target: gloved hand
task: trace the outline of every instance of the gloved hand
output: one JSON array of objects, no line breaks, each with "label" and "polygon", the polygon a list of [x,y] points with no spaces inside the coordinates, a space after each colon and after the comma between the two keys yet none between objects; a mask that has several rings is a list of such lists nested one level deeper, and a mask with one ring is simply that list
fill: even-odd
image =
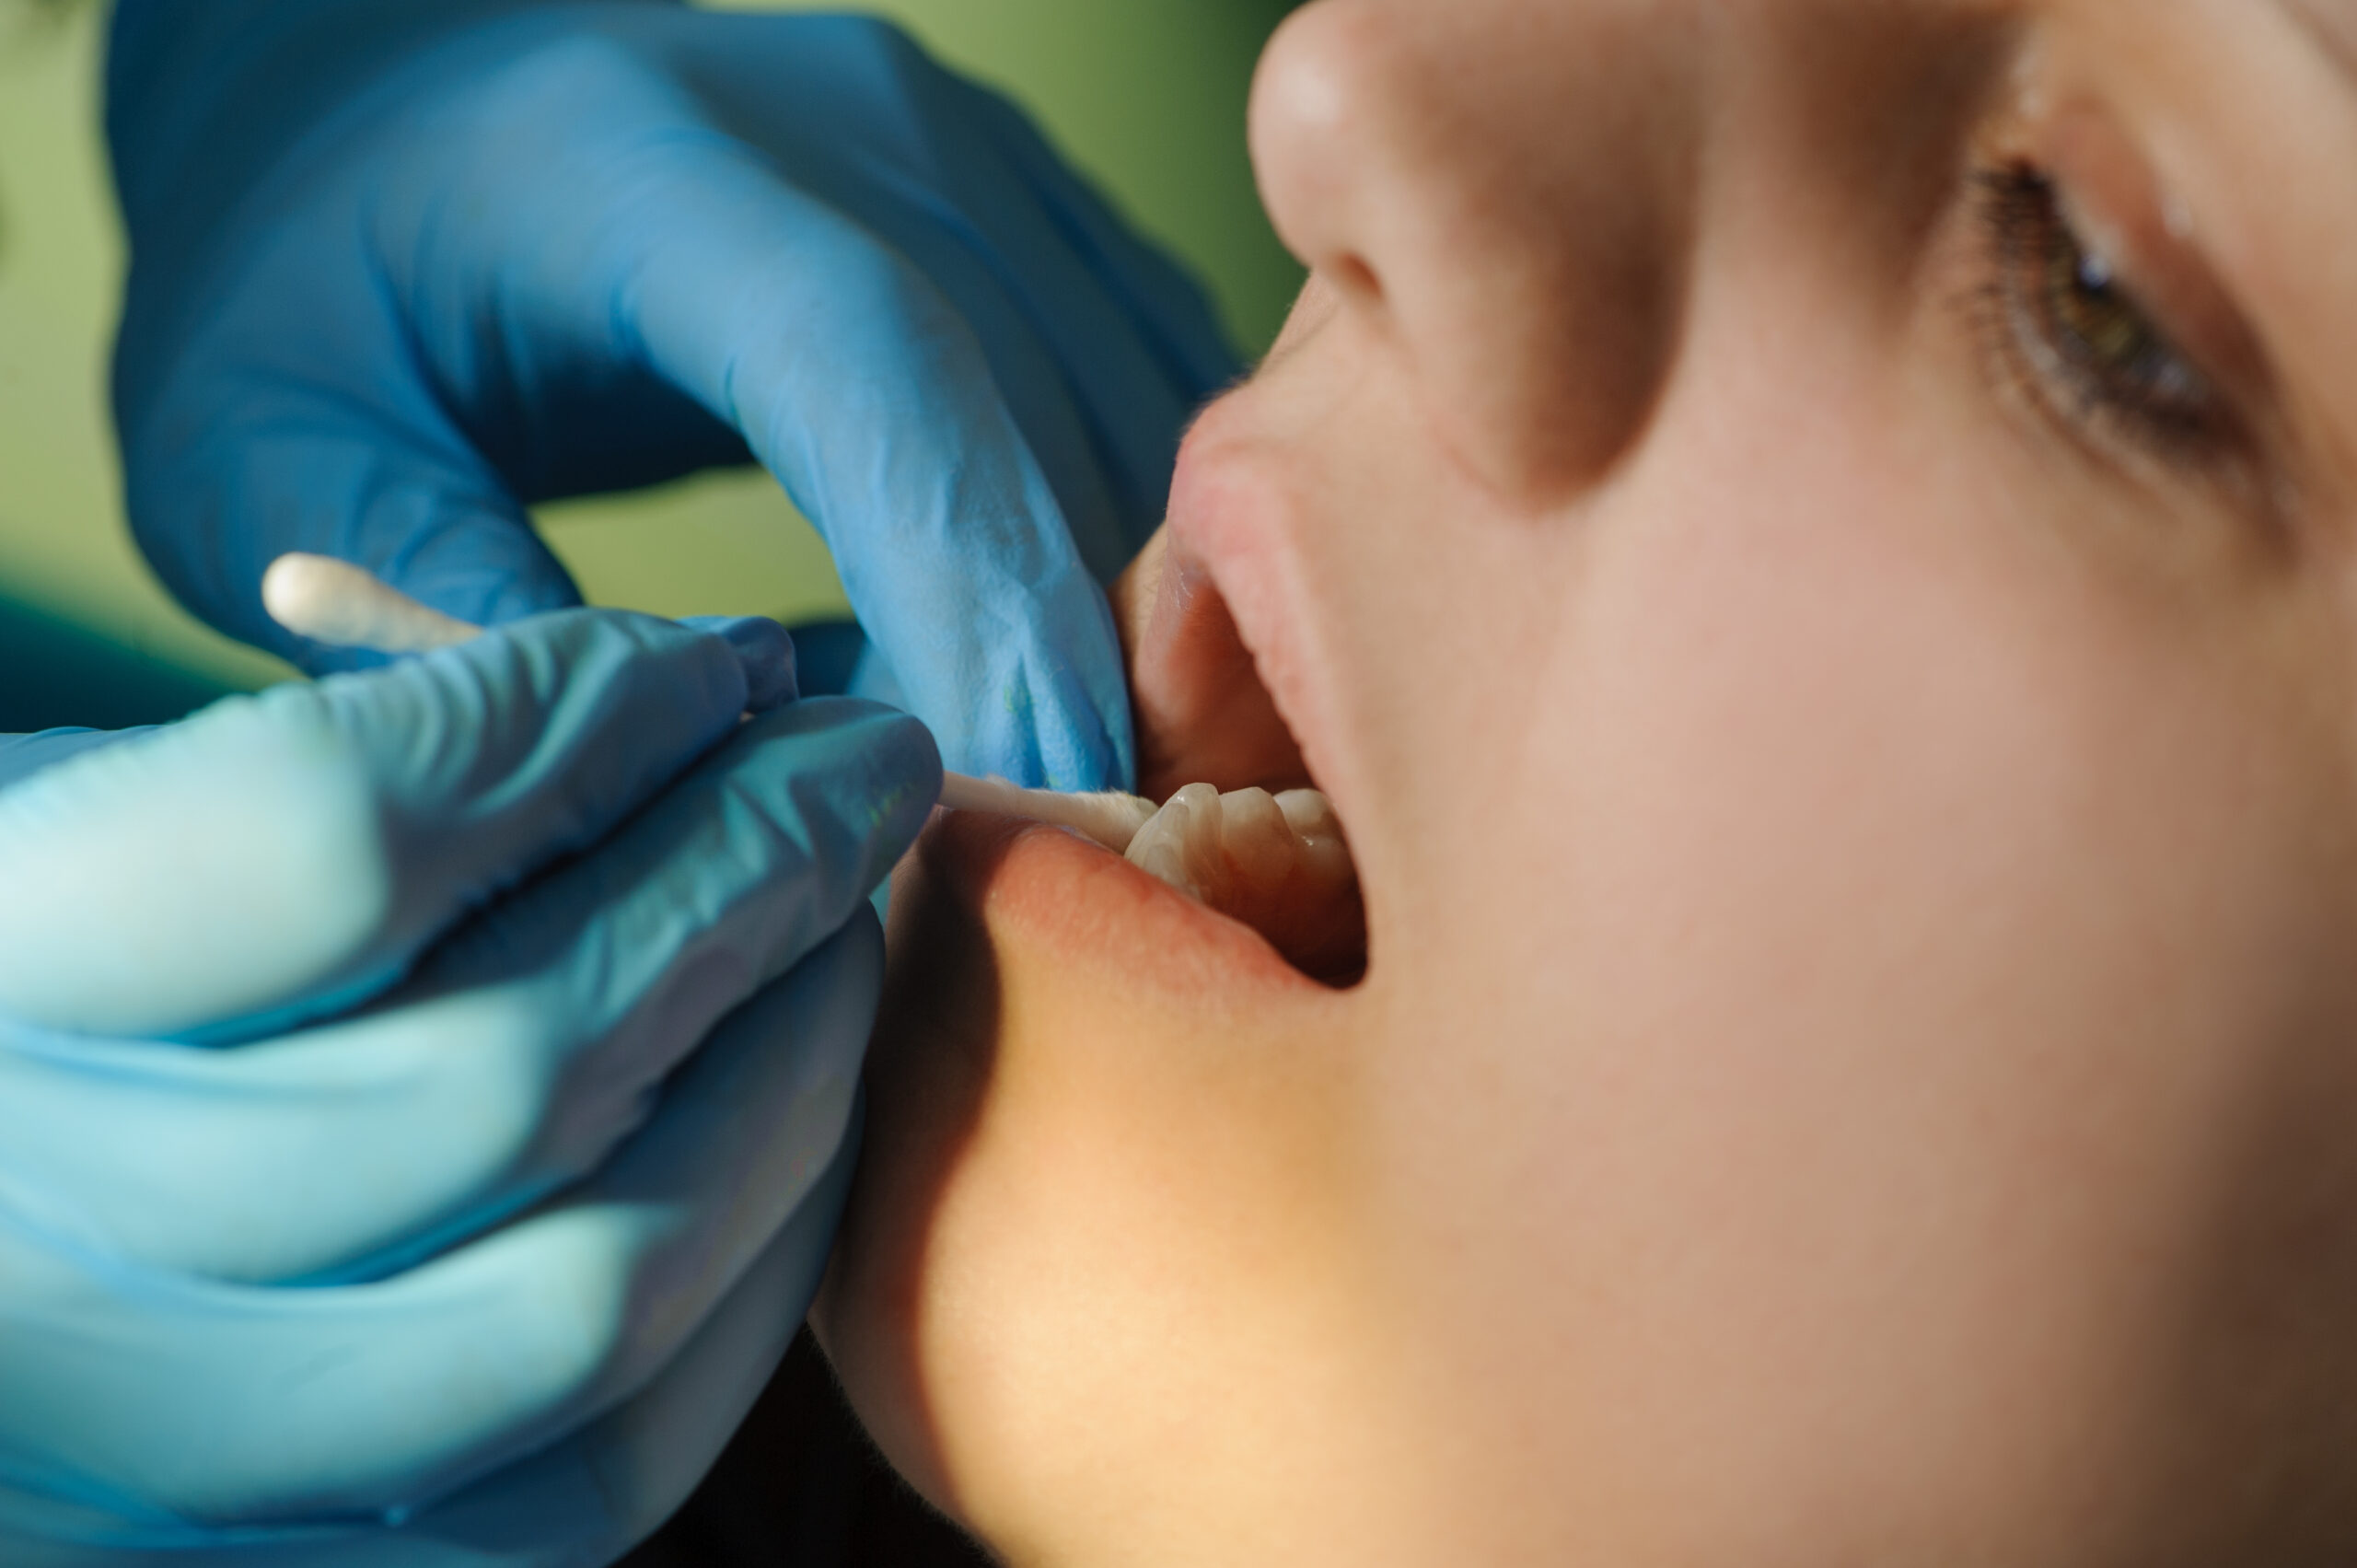
[{"label": "gloved hand", "polygon": [[951,766],[1069,789],[1130,782],[1131,726],[1114,634],[1100,591],[1159,520],[1182,423],[1235,366],[1198,292],[1108,212],[1004,101],[939,68],[888,25],[852,17],[714,15],[653,0],[556,5],[514,0],[121,0],[110,69],[108,122],[134,252],[114,389],[134,529],[168,585],[215,625],[322,671],[350,657],[289,638],[263,615],[256,588],[270,560],[294,549],[347,558],[459,619],[485,624],[576,602],[575,587],[527,525],[528,502],[645,483],[756,456],[823,531],[875,652],[859,690],[899,701],[932,726]]},{"label": "gloved hand", "polygon": [[915,834],[939,786],[937,755],[916,722],[850,699],[793,703],[791,645],[765,621],[698,631],[615,611],[543,616],[393,668],[276,690],[99,748],[67,735],[0,750],[0,768],[85,749],[0,790],[0,1560],[16,1568],[179,1561],[205,1565],[579,1564],[609,1562],[686,1495],[783,1353],[813,1291],[853,1158],[857,1075],[880,972],[881,939],[864,897]]}]

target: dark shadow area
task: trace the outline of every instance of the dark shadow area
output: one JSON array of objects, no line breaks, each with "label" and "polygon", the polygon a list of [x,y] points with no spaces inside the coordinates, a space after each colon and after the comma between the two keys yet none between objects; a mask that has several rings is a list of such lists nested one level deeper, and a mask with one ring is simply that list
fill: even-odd
[{"label": "dark shadow area", "polygon": [[799,691],[805,697],[846,695],[859,657],[865,649],[865,638],[857,622],[850,621],[830,621],[798,624],[791,628],[796,656],[796,670]]},{"label": "dark shadow area", "polygon": [[150,656],[54,616],[6,599],[0,599],[0,735],[66,726],[114,729],[171,721],[231,692],[232,689]]},{"label": "dark shadow area", "polygon": [[[997,848],[971,855],[981,867],[933,866],[923,845],[896,877],[889,966],[865,1076],[869,1100],[860,1166],[834,1260],[830,1289],[851,1292],[873,1322],[908,1322],[913,1313],[876,1311],[875,1301],[915,1289],[912,1269],[949,1170],[978,1119],[995,1047],[1000,978],[970,899],[925,897],[924,878],[986,875],[1017,827],[1005,819],[975,816],[959,827],[935,827]],[[991,1568],[993,1559],[903,1482],[861,1424],[835,1372],[807,1327],[713,1470],[678,1515],[618,1568]],[[888,1345],[852,1351],[886,1385],[915,1352]],[[921,1411],[911,1442],[930,1442]]]},{"label": "dark shadow area", "polygon": [[806,1329],[712,1473],[676,1516],[618,1568],[990,1568],[991,1559],[929,1507],[893,1473],[861,1431],[816,1342]]}]

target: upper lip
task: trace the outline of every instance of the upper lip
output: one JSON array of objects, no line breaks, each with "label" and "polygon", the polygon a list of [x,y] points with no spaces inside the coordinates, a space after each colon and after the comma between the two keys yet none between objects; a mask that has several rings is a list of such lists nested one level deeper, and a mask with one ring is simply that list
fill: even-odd
[{"label": "upper lip", "polygon": [[[1200,581],[1195,593],[1217,600],[1238,640],[1256,690],[1237,692],[1205,722],[1223,726],[1226,752],[1235,752],[1233,726],[1251,724],[1255,705],[1272,704],[1274,726],[1283,732],[1257,745],[1253,777],[1207,778],[1225,789],[1254,783],[1275,790],[1306,782],[1326,788],[1318,708],[1301,645],[1306,627],[1297,589],[1299,573],[1284,518],[1292,502],[1283,466],[1250,418],[1254,388],[1250,383],[1208,408],[1190,433],[1175,471],[1168,518],[1167,572],[1190,573]],[[1177,763],[1184,768],[1186,746],[1174,748]]]},{"label": "upper lip", "polygon": [[[1175,474],[1167,525],[1147,626],[1137,627],[1125,602],[1140,696],[1141,753],[1165,795],[1186,784],[1211,783],[1225,792],[1255,784],[1274,790],[1317,782],[1318,758],[1300,743],[1299,715],[1312,707],[1297,638],[1305,622],[1295,605],[1297,563],[1291,554],[1289,466],[1259,424],[1248,386],[1212,405],[1190,432]],[[1052,943],[1062,957],[1109,952],[1140,981],[1176,964],[1190,983],[1201,984],[1211,958],[1225,986],[1244,982],[1256,968],[1293,984],[1309,983],[1260,935],[1112,854],[1053,829],[967,827],[952,821],[930,830],[923,854],[959,900],[986,914],[998,906],[1029,939]]]}]

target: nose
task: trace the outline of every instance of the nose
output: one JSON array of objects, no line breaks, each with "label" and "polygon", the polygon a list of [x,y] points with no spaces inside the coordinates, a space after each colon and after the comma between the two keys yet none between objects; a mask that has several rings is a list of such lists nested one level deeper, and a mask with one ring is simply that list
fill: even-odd
[{"label": "nose", "polygon": [[1701,0],[1318,0],[1292,16],[1265,53],[1252,96],[1252,145],[1264,196],[1283,238],[1408,366],[1433,427],[1480,480],[1542,501],[1600,478],[1642,434],[1674,353],[1683,303],[1700,125],[1693,29]]}]

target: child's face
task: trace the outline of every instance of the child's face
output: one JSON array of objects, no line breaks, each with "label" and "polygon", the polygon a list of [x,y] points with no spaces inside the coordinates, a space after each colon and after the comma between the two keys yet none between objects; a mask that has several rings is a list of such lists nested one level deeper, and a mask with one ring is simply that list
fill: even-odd
[{"label": "child's face", "polygon": [[[1370,927],[1367,979],[1341,993],[1301,981],[1248,935],[1066,835],[945,819],[904,891],[861,1183],[822,1320],[863,1414],[919,1482],[1018,1561],[1106,1562],[2347,1563],[2357,1542],[2357,0],[1320,0],[1286,28],[1262,69],[1253,131],[1279,226],[1318,274],[1271,363],[1204,417],[1186,451],[1137,679],[1149,753],[1230,784],[1306,769],[1332,796],[1357,849]],[[1257,728],[1219,654],[1229,615],[1285,723]]]}]

